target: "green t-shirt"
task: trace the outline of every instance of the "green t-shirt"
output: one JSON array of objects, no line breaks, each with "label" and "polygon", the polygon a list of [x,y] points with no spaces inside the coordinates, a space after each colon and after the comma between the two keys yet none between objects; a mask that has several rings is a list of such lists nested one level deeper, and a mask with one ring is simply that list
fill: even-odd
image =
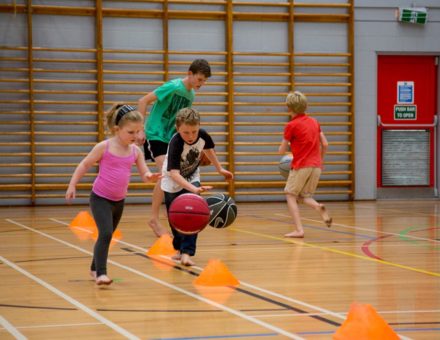
[{"label": "green t-shirt", "polygon": [[175,124],[175,119],[178,111],[183,108],[191,107],[193,101],[195,96],[194,90],[188,91],[183,83],[182,79],[178,78],[167,82],[154,91],[157,99],[152,108],[148,117],[145,130],[147,140],[157,140],[168,144],[172,136],[176,133]]}]

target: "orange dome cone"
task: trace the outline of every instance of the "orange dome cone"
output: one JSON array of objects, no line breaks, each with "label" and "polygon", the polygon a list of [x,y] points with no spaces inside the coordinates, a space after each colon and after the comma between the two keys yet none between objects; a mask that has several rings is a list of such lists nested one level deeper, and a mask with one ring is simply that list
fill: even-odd
[{"label": "orange dome cone", "polygon": [[239,281],[234,277],[225,264],[224,264],[219,260],[213,259],[208,261],[207,265],[197,278],[192,282],[196,285],[211,286],[239,286]]},{"label": "orange dome cone", "polygon": [[176,254],[176,250],[174,248],[172,244],[172,239],[170,235],[169,234],[165,234],[155,241],[153,245],[149,248],[146,254],[151,256],[156,255],[160,255],[171,256],[175,254]]},{"label": "orange dome cone", "polygon": [[110,247],[111,247],[115,244],[120,240],[122,239],[122,232],[118,229],[116,229],[113,234],[112,237],[111,244],[110,242]]},{"label": "orange dome cone", "polygon": [[386,322],[375,310],[372,306],[368,304],[352,303],[347,318],[333,336],[333,340],[350,340],[354,339],[359,340],[387,339],[388,340],[399,340],[400,338]]},{"label": "orange dome cone", "polygon": [[199,294],[208,299],[216,302],[220,304],[225,304],[229,299],[233,293],[234,293],[235,289],[234,287],[224,286],[207,286],[195,285],[195,287],[199,293]]},{"label": "orange dome cone", "polygon": [[[116,229],[113,233],[110,245],[110,248],[114,246],[118,241],[122,239],[122,232],[118,229]],[[95,242],[98,238],[99,232],[97,228],[95,228],[92,233],[91,236],[91,237]]]},{"label": "orange dome cone", "polygon": [[170,258],[163,257],[159,257],[156,255],[151,255],[152,258],[153,256],[152,263],[152,264],[158,269],[165,272],[169,272],[172,271],[175,266],[175,262]]},{"label": "orange dome cone", "polygon": [[72,232],[81,240],[86,240],[91,237],[95,230],[97,229],[96,224],[92,216],[86,211],[80,211],[76,216],[71,222],[69,226]]}]

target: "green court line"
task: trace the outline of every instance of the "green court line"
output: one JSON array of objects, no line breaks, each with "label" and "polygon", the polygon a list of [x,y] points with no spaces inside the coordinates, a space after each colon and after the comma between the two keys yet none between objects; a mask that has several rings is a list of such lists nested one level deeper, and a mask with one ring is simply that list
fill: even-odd
[{"label": "green court line", "polygon": [[424,244],[420,244],[423,242],[427,242],[427,240],[422,240],[412,239],[406,236],[410,232],[417,229],[417,227],[410,227],[404,230],[399,233],[399,237],[404,241],[412,243],[417,245],[422,246],[429,249],[439,250],[440,248],[440,246],[435,246],[428,244],[429,245]]}]

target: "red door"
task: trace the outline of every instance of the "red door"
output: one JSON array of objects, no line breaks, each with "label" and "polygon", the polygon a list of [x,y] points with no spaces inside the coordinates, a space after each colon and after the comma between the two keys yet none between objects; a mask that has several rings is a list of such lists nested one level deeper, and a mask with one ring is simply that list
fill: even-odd
[{"label": "red door", "polygon": [[[392,56],[384,55],[378,57],[378,105],[377,109],[378,119],[378,154],[377,171],[378,187],[389,186],[434,186],[435,124],[437,83],[437,73],[436,56]],[[422,175],[422,180],[417,176]]]}]

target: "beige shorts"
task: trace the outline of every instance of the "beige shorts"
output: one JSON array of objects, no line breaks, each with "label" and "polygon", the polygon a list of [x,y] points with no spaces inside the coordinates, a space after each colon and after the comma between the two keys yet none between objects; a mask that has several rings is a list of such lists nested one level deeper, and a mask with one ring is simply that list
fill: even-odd
[{"label": "beige shorts", "polygon": [[297,170],[290,170],[286,185],[284,189],[285,193],[287,193],[299,198],[307,198],[312,197],[315,192],[318,185],[319,180],[321,173],[321,168],[311,167],[306,168],[302,168]]}]

